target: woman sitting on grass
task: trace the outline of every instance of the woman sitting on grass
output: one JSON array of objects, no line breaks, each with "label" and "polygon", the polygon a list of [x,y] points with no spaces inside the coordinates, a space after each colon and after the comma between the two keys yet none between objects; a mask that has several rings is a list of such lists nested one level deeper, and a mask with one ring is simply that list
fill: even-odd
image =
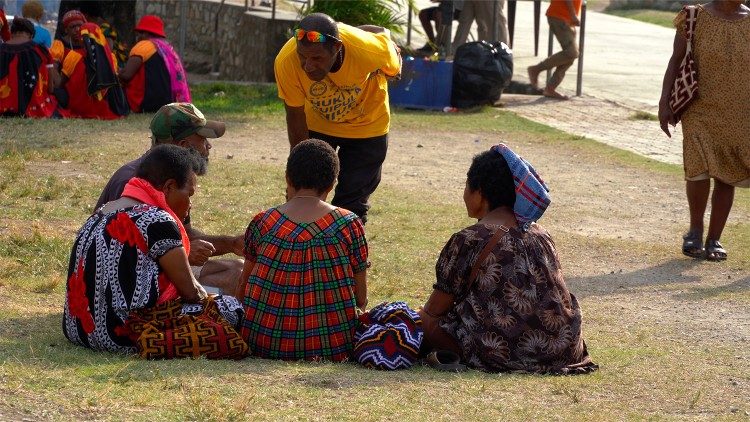
[{"label": "woman sitting on grass", "polygon": [[531,166],[501,143],[474,158],[467,175],[464,200],[469,216],[479,220],[477,224],[468,227],[453,235],[443,249],[436,265],[437,282],[430,297],[420,313],[425,334],[425,349],[449,350],[457,354],[471,367],[488,372],[521,371],[541,373],[581,373],[593,371],[598,367],[592,363],[581,335],[581,312],[576,298],[567,290],[553,242],[546,230],[534,223],[542,214],[549,203],[546,187]]},{"label": "woman sitting on grass", "polygon": [[321,360],[342,361],[347,359],[354,346],[354,332],[357,322],[357,307],[364,310],[367,302],[366,275],[368,253],[363,224],[354,213],[331,205],[325,201],[333,187],[339,171],[339,162],[335,151],[325,142],[311,139],[301,142],[291,150],[286,167],[287,202],[257,214],[248,226],[245,237],[245,262],[241,285],[244,289],[245,320],[241,334],[255,355],[259,357],[290,360]]},{"label": "woman sitting on grass", "polygon": [[[73,343],[96,350],[119,352],[135,352],[137,339],[132,338],[128,322],[133,313],[173,304],[181,307],[185,314],[200,313],[200,306],[194,305],[207,297],[206,292],[194,277],[187,260],[190,244],[181,222],[188,213],[196,186],[196,175],[205,173],[205,163],[195,151],[172,145],[160,145],[151,149],[138,167],[136,176],[128,182],[121,198],[103,205],[88,219],[79,232],[72,249],[69,266],[63,325],[64,334]],[[241,306],[234,297],[218,297],[216,301],[223,317],[237,325],[242,315]],[[191,348],[200,342],[201,352],[206,352],[206,346],[199,335],[173,343],[172,348],[180,348],[172,356],[190,352]]]}]

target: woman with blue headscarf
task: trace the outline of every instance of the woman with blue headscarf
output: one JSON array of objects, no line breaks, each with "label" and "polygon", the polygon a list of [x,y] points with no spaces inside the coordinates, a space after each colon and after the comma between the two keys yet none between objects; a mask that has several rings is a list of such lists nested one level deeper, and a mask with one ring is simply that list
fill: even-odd
[{"label": "woman with blue headscarf", "polygon": [[453,352],[470,367],[489,372],[520,371],[539,373],[571,374],[592,372],[598,368],[591,360],[582,337],[582,323],[581,312],[575,296],[570,293],[564,280],[554,244],[548,232],[536,223],[550,203],[548,188],[530,165],[506,146],[501,143],[490,150],[475,156],[469,169],[463,197],[469,217],[478,218],[477,223],[454,234],[442,250],[436,265],[436,281],[433,292],[425,305],[419,312],[423,322],[424,336],[423,350],[445,350]]}]

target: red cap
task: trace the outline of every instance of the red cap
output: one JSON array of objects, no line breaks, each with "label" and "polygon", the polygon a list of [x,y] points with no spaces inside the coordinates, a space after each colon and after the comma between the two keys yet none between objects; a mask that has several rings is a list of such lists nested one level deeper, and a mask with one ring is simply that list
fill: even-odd
[{"label": "red cap", "polygon": [[164,24],[161,18],[155,15],[144,15],[140,20],[135,28],[136,31],[141,31],[146,32],[162,37],[166,37],[164,30]]}]

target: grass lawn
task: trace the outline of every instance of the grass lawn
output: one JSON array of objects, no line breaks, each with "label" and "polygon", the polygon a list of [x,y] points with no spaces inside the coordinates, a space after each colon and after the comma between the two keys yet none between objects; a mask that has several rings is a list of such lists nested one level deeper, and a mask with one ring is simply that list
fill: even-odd
[{"label": "grass lawn", "polygon": [[676,12],[658,10],[642,9],[606,9],[605,13],[618,16],[623,17],[670,28],[674,28],[673,21],[676,15]]},{"label": "grass lawn", "polygon": [[[68,343],[60,329],[70,244],[112,172],[147,149],[149,116],[134,115],[118,122],[0,119],[0,420],[250,420],[265,419],[366,420],[639,420],[646,419],[747,420],[750,410],[750,205],[748,190],[738,190],[734,208],[723,239],[731,258],[720,264],[689,260],[679,253],[680,234],[687,224],[680,167],[662,164],[543,126],[492,108],[456,115],[395,110],[383,182],[372,199],[373,209],[366,229],[374,268],[368,273],[371,305],[384,300],[404,300],[416,308],[424,303],[433,285],[435,258],[452,233],[472,223],[466,216],[460,194],[471,155],[503,139],[523,154],[552,186],[553,206],[541,221],[556,241],[566,277],[584,312],[584,338],[601,371],[587,376],[561,377],[480,373],[448,374],[421,367],[399,372],[370,371],[352,364],[281,362],[248,358],[238,362],[199,360],[143,361],[134,357],[92,352]],[[272,87],[207,84],[194,88],[195,101],[208,117],[228,120],[228,135],[214,143],[209,175],[202,178],[194,201],[193,222],[208,233],[240,233],[257,211],[283,202],[283,167],[287,152],[283,112]]]}]

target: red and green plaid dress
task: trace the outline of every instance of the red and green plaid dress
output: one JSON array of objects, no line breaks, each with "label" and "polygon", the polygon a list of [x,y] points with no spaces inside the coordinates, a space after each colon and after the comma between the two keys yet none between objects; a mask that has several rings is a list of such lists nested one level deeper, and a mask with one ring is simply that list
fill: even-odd
[{"label": "red and green plaid dress", "polygon": [[275,208],[257,214],[248,226],[245,236],[245,257],[256,262],[245,287],[244,303],[246,314],[241,334],[248,343],[254,355],[265,358],[292,360],[324,360],[339,361],[346,360],[354,346],[354,333],[357,323],[354,290],[354,274],[366,270],[368,254],[363,225],[354,213],[339,207],[312,223],[296,223]]}]

